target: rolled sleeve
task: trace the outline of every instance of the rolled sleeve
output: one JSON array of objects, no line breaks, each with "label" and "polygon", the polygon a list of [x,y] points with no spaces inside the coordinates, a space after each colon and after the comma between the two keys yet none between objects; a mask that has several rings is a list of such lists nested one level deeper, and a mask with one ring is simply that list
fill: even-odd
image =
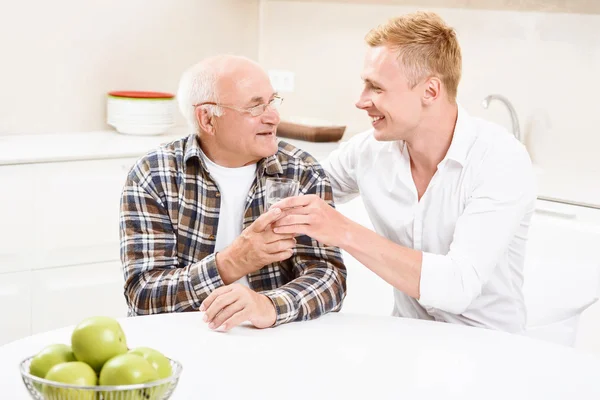
[{"label": "rolled sleeve", "polygon": [[298,303],[294,294],[284,289],[276,289],[268,291],[262,293],[270,299],[274,306],[276,313],[276,323],[272,326],[276,326],[296,320],[299,312],[299,308]]},{"label": "rolled sleeve", "polygon": [[216,253],[213,253],[203,259],[199,262],[194,263],[190,267],[190,275],[193,288],[199,302],[203,301],[213,290],[225,285],[218,271],[216,261]]},{"label": "rolled sleeve", "polygon": [[475,296],[480,293],[482,284],[473,265],[464,262],[462,263],[454,260],[449,256],[440,255],[429,253],[423,253],[420,287],[420,294],[419,303],[426,307],[431,307],[455,314],[459,314],[463,313],[473,300]]}]

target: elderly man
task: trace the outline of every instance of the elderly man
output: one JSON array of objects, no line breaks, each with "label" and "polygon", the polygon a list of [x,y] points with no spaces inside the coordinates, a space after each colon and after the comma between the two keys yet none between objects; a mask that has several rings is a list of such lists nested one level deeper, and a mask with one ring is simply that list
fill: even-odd
[{"label": "elderly man", "polygon": [[211,329],[227,330],[247,320],[259,329],[294,321],[307,320],[340,309],[345,293],[346,271],[338,248],[322,245],[307,236],[274,233],[271,224],[283,215],[279,208],[271,208],[265,213],[265,180],[271,176],[297,179],[302,194],[311,194],[332,206],[332,189],[324,171],[310,155],[286,143],[277,141],[276,128],[280,121],[277,109],[282,100],[274,91],[267,75],[257,64],[245,58],[233,56],[217,56],[205,60],[190,68],[181,79],[177,97],[181,111],[194,131],[190,136],[165,145],[141,158],[129,173],[122,193],[120,226],[122,263],[124,268],[126,298],[132,315],[203,310],[205,319]]},{"label": "elderly man", "polygon": [[366,38],[368,47],[362,76],[365,86],[356,107],[368,112],[374,129],[354,137],[328,159],[323,165],[331,180],[336,201],[348,200],[360,193],[377,234],[349,220],[315,196],[289,198],[275,205],[291,214],[276,222],[275,232],[306,234],[324,243],[341,247],[395,288],[394,315],[463,324],[513,332],[523,332],[526,319],[522,289],[526,239],[536,197],[533,169],[526,149],[509,133],[498,126],[470,116],[455,102],[461,73],[461,52],[454,30],[434,13],[416,13],[393,19],[371,31]]}]

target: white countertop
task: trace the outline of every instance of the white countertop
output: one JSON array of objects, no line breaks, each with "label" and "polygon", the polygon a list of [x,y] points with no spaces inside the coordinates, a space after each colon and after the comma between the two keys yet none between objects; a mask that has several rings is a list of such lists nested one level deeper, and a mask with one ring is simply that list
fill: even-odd
[{"label": "white countertop", "polygon": [[[103,131],[30,135],[0,135],[0,166],[7,165],[114,158],[138,157],[163,143],[172,141],[187,135],[185,128],[175,128],[167,134],[152,136],[139,136],[123,135],[111,130]],[[536,168],[538,179],[538,193],[540,198],[600,207],[600,177],[580,174],[575,178],[558,170],[543,170]],[[330,152],[339,146],[340,142],[326,143],[318,143],[282,138],[290,143],[307,151],[319,160],[323,160]]]},{"label": "white countertop", "polygon": [[[377,399],[516,399],[600,399],[600,359],[574,350],[570,348],[507,333],[430,321],[336,313],[328,314],[314,321],[289,323],[272,329],[259,330],[246,326],[237,327],[228,333],[210,331],[201,319],[203,313],[189,312],[120,319],[129,347],[149,346],[182,363],[183,372],[172,399],[224,398],[241,399],[346,399],[354,398]],[[12,400],[27,399],[28,395],[20,377],[18,366],[20,361],[52,343],[69,343],[72,326],[33,336],[0,347],[0,393]]]},{"label": "white countertop", "polygon": [[83,160],[110,158],[120,158],[141,156],[151,149],[165,143],[185,136],[187,132],[180,130],[175,130],[167,134],[152,136],[135,136],[119,134],[115,131],[99,131],[75,133],[64,133],[32,135],[14,135],[0,136],[0,165],[5,165]]},{"label": "white countertop", "polygon": [[[123,135],[111,130],[74,133],[65,133],[30,135],[0,135],[0,165],[8,165],[98,159],[135,157],[143,155],[148,151],[160,145],[188,135],[187,130],[179,128],[162,135],[146,136]],[[315,143],[285,138],[281,139],[286,141],[309,152],[319,160],[339,146],[339,142],[327,143]]]}]

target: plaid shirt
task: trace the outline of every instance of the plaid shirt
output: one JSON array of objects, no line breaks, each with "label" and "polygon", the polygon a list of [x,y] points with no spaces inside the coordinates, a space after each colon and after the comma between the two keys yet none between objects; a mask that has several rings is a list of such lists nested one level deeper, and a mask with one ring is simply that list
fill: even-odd
[{"label": "plaid shirt", "polygon": [[[131,315],[191,311],[197,310],[204,299],[213,291],[224,284],[217,270],[214,251],[220,207],[220,194],[200,155],[199,141],[195,134],[165,145],[141,158],[130,171],[122,192],[120,221],[121,259],[124,268],[125,294]],[[340,310],[346,290],[346,271],[338,248],[325,246],[306,236],[299,236],[291,259],[265,266],[247,276],[249,285],[252,289],[269,297],[275,306],[277,317],[275,325],[293,321],[312,319],[331,311]],[[333,206],[332,188],[324,171],[310,155],[284,142],[279,142],[278,154],[261,160],[257,166],[256,176],[247,198],[243,222],[244,230],[264,212],[265,181],[268,176],[293,178],[300,181],[300,194],[316,194]]]}]

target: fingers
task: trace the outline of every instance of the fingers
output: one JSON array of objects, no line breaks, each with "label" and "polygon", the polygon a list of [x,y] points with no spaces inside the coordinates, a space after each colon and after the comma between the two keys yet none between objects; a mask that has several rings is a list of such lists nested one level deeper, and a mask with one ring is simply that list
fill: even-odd
[{"label": "fingers", "polygon": [[210,306],[206,308],[205,314],[203,320],[208,323],[212,322],[218,313],[223,309],[228,306],[234,302],[239,298],[239,294],[234,291],[230,291],[217,296]]},{"label": "fingers", "polygon": [[270,254],[274,254],[286,251],[291,250],[295,247],[296,243],[296,239],[286,239],[284,240],[280,240],[276,242],[267,245],[265,248],[266,253]]},{"label": "fingers", "polygon": [[285,216],[290,215],[307,215],[314,214],[316,210],[318,210],[319,209],[315,207],[313,203],[312,203],[305,206],[299,207],[282,209],[282,213],[283,215],[277,220],[274,222],[276,223]]},{"label": "fingers", "polygon": [[276,207],[284,210],[289,208],[296,207],[302,207],[307,205],[314,201],[314,198],[319,196],[313,195],[306,195],[302,196],[298,196],[290,197],[283,199],[272,206],[272,207]]},{"label": "fingers", "polygon": [[245,309],[244,309],[240,311],[236,313],[235,313],[221,325],[221,330],[225,331],[226,332],[235,327],[239,325],[248,319],[247,313]]},{"label": "fingers", "polygon": [[202,303],[199,309],[199,311],[206,311],[210,306],[216,298],[222,294],[229,292],[233,290],[233,286],[227,285],[229,286],[223,286],[213,291]]},{"label": "fingers", "polygon": [[294,252],[293,249],[289,249],[281,252],[275,253],[270,255],[270,259],[268,262],[268,264],[276,262],[278,262],[286,260],[293,256]]},{"label": "fingers", "polygon": [[244,302],[241,298],[237,298],[234,302],[230,304],[221,310],[209,324],[208,327],[211,329],[219,329],[223,323],[236,313],[237,313],[245,308]]},{"label": "fingers", "polygon": [[274,228],[274,231],[279,234],[294,234],[295,236],[302,235],[312,236],[308,225],[304,224],[299,224],[301,225],[288,225]]},{"label": "fingers", "polygon": [[309,225],[311,222],[311,216],[307,215],[288,215],[275,222],[274,227],[274,232],[279,233],[275,229],[282,226],[297,225]]},{"label": "fingers", "polygon": [[251,228],[254,232],[263,232],[269,225],[277,220],[281,216],[282,212],[280,208],[275,207],[271,207],[267,212],[263,214],[257,219],[252,223]]},{"label": "fingers", "polygon": [[294,238],[294,235],[287,234],[285,235],[277,234],[273,231],[272,226],[270,226],[262,233],[263,237],[264,243],[267,244],[273,243],[281,240],[292,239]]}]

